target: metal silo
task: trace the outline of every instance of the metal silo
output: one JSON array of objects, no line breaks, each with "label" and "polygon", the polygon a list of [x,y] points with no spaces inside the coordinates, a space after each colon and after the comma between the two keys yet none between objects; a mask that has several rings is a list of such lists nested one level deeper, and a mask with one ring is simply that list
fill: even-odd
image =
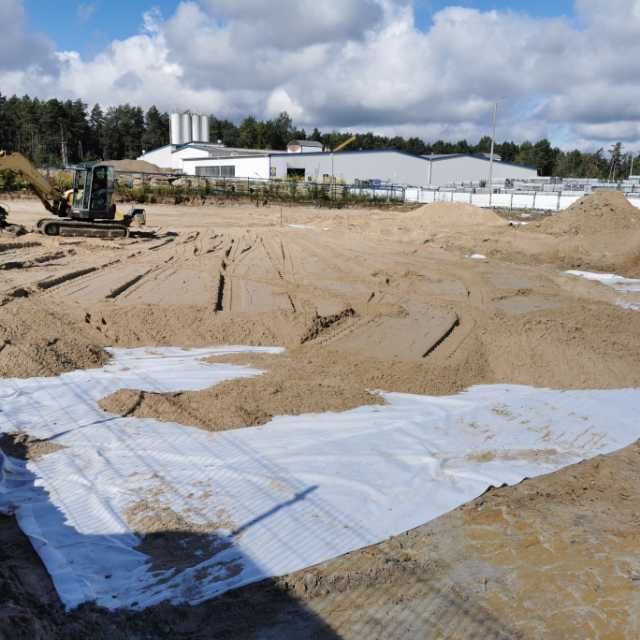
[{"label": "metal silo", "polygon": [[171,113],[170,118],[170,145],[179,145],[182,143],[181,132],[181,122],[179,113]]},{"label": "metal silo", "polygon": [[210,142],[210,138],[209,117],[206,115],[200,115],[200,126],[201,142]]},{"label": "metal silo", "polygon": [[181,130],[181,144],[185,144],[191,142],[192,140],[191,114],[187,112],[181,115],[181,123],[182,125]]},{"label": "metal silo", "polygon": [[196,114],[193,114],[191,123],[192,127],[192,141],[197,142],[201,142],[200,127],[200,116]]}]

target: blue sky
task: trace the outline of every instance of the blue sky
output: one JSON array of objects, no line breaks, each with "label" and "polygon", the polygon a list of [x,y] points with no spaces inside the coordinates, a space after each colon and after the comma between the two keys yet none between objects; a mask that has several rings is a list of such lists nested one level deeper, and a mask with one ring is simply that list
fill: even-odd
[{"label": "blue sky", "polygon": [[91,55],[100,51],[114,39],[123,39],[136,33],[141,29],[143,13],[153,7],[158,7],[165,16],[169,16],[178,4],[175,0],[86,0],[82,2],[75,0],[25,0],[24,4],[30,25],[33,29],[47,34],[61,50],[76,50],[83,54]]},{"label": "blue sky", "polygon": [[[89,56],[99,52],[113,40],[126,38],[139,32],[142,22],[142,14],[152,8],[157,7],[165,17],[169,17],[180,3],[176,0],[86,0],[82,2],[75,0],[24,0],[30,25],[33,29],[47,34],[56,44],[59,49],[72,49]],[[525,13],[533,17],[573,16],[573,0],[459,0],[455,2],[444,0],[415,0],[414,4],[418,26],[422,29],[428,29],[433,14],[445,7],[454,5],[483,10],[507,10]]]}]

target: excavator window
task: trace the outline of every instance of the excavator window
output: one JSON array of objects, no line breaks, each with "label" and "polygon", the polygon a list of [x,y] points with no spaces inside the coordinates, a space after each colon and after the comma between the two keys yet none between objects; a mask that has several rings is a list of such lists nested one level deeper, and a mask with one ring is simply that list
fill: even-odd
[{"label": "excavator window", "polygon": [[90,178],[90,173],[85,169],[75,169],[74,180],[73,209],[89,209],[89,197],[91,189],[90,181],[87,185],[87,179]]},{"label": "excavator window", "polygon": [[110,217],[109,214],[111,211],[111,201],[113,189],[113,171],[110,166],[100,165],[93,169],[92,193],[91,200],[91,211],[102,216]]},{"label": "excavator window", "polygon": [[99,166],[94,169],[93,176],[92,187],[91,210],[94,211],[103,211],[107,209],[109,204],[108,199],[108,167],[104,166]]}]

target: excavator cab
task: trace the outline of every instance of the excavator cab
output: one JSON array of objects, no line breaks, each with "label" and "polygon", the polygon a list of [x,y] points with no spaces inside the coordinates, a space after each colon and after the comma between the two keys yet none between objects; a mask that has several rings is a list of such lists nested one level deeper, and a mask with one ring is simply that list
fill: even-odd
[{"label": "excavator cab", "polygon": [[86,164],[74,168],[73,192],[71,198],[70,206],[72,218],[78,220],[113,220],[115,216],[115,207],[112,203],[114,184],[113,170],[111,166],[103,164]]}]

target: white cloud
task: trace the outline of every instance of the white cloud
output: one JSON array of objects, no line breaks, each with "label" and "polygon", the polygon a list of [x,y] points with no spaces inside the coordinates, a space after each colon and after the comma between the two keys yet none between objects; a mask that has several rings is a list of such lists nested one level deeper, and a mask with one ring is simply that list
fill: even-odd
[{"label": "white cloud", "polygon": [[266,114],[270,117],[277,117],[281,112],[286,112],[295,120],[299,120],[304,119],[304,111],[300,104],[291,98],[285,89],[280,87],[272,91],[267,100],[266,105]]},{"label": "white cloud", "polygon": [[266,2],[260,0],[203,0],[203,4],[214,21],[225,23],[234,42],[239,45],[258,47],[267,44],[274,46],[281,50],[294,49],[320,43],[335,42],[361,38],[366,31],[375,27],[383,19],[383,4],[377,0],[279,0],[275,2]]},{"label": "white cloud", "polygon": [[[412,4],[406,0],[282,0],[274,4],[255,0],[189,0],[180,2],[173,14],[164,18],[157,12],[146,13],[140,34],[114,42],[92,60],[73,52],[57,54],[62,73],[34,71],[32,67],[48,55],[46,46],[35,61],[23,64],[15,55],[0,73],[2,92],[35,93],[42,96],[73,97],[109,104],[127,102],[167,109],[189,108],[235,119],[250,114],[269,118],[286,109],[300,126],[372,129],[381,133],[474,140],[488,132],[492,101],[500,99],[498,138],[531,139],[561,131],[560,144],[588,146],[619,138],[632,146],[640,143],[640,0],[576,0],[576,20],[532,18],[522,13],[449,7],[436,13],[428,30],[417,28]],[[24,17],[18,0],[5,0],[1,8],[24,32]],[[24,33],[22,39],[42,37]]]}]

